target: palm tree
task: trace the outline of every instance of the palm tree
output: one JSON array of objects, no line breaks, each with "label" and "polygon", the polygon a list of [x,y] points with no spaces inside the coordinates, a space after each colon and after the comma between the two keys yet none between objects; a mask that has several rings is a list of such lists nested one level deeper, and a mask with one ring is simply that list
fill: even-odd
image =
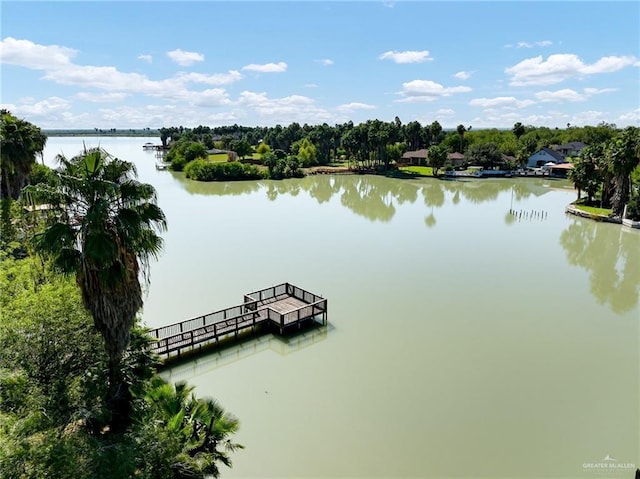
[{"label": "palm tree", "polygon": [[464,148],[463,144],[464,136],[464,135],[467,130],[464,126],[464,125],[461,124],[457,126],[457,132],[459,137],[460,143],[459,152],[463,154]]},{"label": "palm tree", "polygon": [[611,199],[613,213],[618,216],[622,216],[625,206],[629,199],[631,191],[631,174],[636,167],[640,164],[640,128],[636,127],[627,127],[622,133],[621,137],[610,142],[606,150],[606,155],[608,164],[613,175],[614,190]]},{"label": "palm tree", "polygon": [[[220,473],[218,466],[219,462],[231,468],[232,462],[228,454],[244,447],[232,442],[229,436],[237,432],[239,425],[238,419],[227,413],[214,399],[195,397],[192,387],[183,382],[177,382],[175,386],[167,383],[158,376],[154,376],[144,398],[146,407],[139,419],[143,425],[156,429],[154,435],[167,437],[169,446],[165,452],[171,455],[168,460],[173,476],[178,479],[185,478],[199,478],[207,476],[219,477]],[[143,464],[142,467],[154,467],[154,464]]]},{"label": "palm tree", "polygon": [[513,134],[515,135],[517,140],[519,140],[522,135],[526,132],[525,126],[520,122],[516,122],[513,127],[512,130]]},{"label": "palm tree", "polygon": [[[162,240],[158,233],[166,229],[166,218],[156,203],[156,192],[151,185],[138,182],[135,166],[131,163],[115,158],[101,148],[85,149],[71,160],[61,155],[57,158],[60,165],[56,172],[57,182],[55,187],[41,184],[25,188],[25,200],[31,203],[45,203],[50,205],[53,214],[44,231],[35,238],[37,249],[51,256],[56,267],[66,274],[74,274],[80,289],[84,305],[91,314],[96,328],[101,333],[109,359],[109,399],[114,399],[116,392],[128,394],[120,366],[122,356],[130,340],[130,330],[143,303],[140,273],[147,283],[150,258],[156,258],[162,247]],[[127,407],[131,400],[124,400],[123,407]]]},{"label": "palm tree", "polygon": [[18,119],[6,110],[0,110],[1,121],[0,126],[0,168],[2,179],[0,183],[0,198],[6,198],[17,199],[23,187],[27,184],[32,167],[35,163],[36,155],[41,154],[47,141],[46,135],[36,126],[26,121]]}]

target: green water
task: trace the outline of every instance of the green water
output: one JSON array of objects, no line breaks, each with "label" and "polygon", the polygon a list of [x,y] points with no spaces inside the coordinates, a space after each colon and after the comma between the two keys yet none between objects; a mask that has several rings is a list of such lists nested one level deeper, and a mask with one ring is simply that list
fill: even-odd
[{"label": "green water", "polygon": [[[320,176],[280,182],[194,183],[175,173],[155,171],[153,153],[141,151],[145,139],[115,139],[104,147],[137,163],[141,179],[155,185],[169,224],[164,253],[153,267],[143,318],[151,327],[167,324],[242,302],[242,294],[286,281],[329,298],[329,327],[286,339],[268,335],[167,370],[166,376],[195,384],[197,394],[214,396],[242,421],[236,439],[247,447],[233,455],[234,468],[223,470],[223,477],[603,477],[632,477],[632,470],[594,471],[588,464],[640,464],[640,232],[565,215],[564,208],[576,195],[567,182],[529,178],[460,181],[400,180],[369,176]],[[71,145],[58,138],[49,140],[48,149]]]}]

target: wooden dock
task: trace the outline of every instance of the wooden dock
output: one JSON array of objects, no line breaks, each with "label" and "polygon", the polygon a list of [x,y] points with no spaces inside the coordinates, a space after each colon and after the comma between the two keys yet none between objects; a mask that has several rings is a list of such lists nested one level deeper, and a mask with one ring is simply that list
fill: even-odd
[{"label": "wooden dock", "polygon": [[199,351],[206,347],[218,344],[220,340],[236,336],[243,331],[262,329],[274,330],[282,335],[287,331],[295,328],[299,329],[305,323],[313,322],[323,324],[327,323],[327,300],[321,296],[311,293],[289,283],[284,283],[272,287],[246,294],[242,304],[166,326],[151,330],[150,335],[157,339],[152,348],[165,361],[189,352]]}]

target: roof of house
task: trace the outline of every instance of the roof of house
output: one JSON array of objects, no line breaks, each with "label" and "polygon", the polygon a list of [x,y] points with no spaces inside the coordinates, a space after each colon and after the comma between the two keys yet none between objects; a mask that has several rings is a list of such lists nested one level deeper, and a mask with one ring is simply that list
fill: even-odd
[{"label": "roof of house", "polygon": [[569,170],[574,168],[574,165],[571,163],[560,163],[562,164],[558,164],[551,166],[550,170],[551,169]]},{"label": "roof of house", "polygon": [[453,152],[455,153],[449,153],[447,156],[448,159],[453,160],[464,160],[465,158],[466,157],[462,154],[458,152]]},{"label": "roof of house", "polygon": [[517,159],[513,156],[502,154],[502,160],[505,161],[515,162],[516,160]]},{"label": "roof of house", "polygon": [[413,151],[409,151],[405,152],[402,156],[402,158],[422,158],[426,159],[428,156],[427,150],[425,149],[421,149],[419,150]]},{"label": "roof of house", "polygon": [[586,147],[587,145],[582,142],[576,141],[574,142],[568,142],[568,143],[557,146],[557,149],[562,150],[580,150]]},{"label": "roof of house", "polygon": [[549,155],[555,159],[559,162],[564,162],[565,158],[563,154],[550,148],[545,147],[533,154],[535,155],[541,152],[544,152]]}]

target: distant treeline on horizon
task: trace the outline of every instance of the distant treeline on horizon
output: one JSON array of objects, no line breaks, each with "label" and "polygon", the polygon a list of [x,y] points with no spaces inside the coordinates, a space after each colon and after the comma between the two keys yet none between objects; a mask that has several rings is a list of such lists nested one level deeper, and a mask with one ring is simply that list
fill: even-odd
[{"label": "distant treeline on horizon", "polygon": [[83,129],[42,129],[42,132],[49,137],[70,136],[148,136],[160,136],[160,129]]},{"label": "distant treeline on horizon", "polygon": [[[161,128],[127,129],[52,129],[44,129],[43,127],[42,132],[51,137],[60,136],[161,136]],[[505,131],[510,128],[478,128],[478,130],[494,130]],[[219,129],[233,128],[230,125],[229,126],[211,127],[210,130],[215,131]],[[456,131],[456,128],[442,128],[444,132]],[[251,127],[240,126],[241,129],[250,128],[255,128]],[[194,129],[192,128],[185,128],[188,130]]]}]

